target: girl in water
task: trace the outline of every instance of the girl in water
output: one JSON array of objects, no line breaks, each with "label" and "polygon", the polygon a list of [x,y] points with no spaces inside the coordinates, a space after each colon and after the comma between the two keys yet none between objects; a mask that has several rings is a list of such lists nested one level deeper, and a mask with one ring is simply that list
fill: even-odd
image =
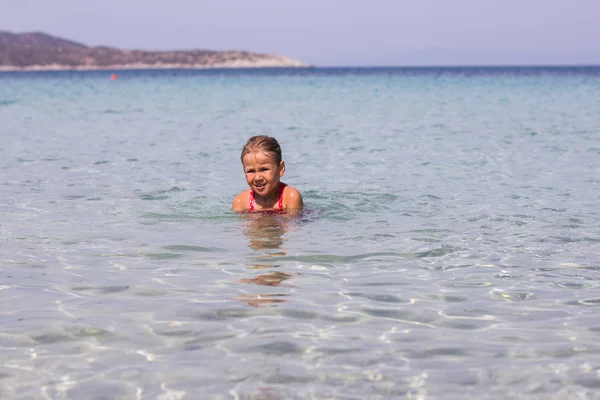
[{"label": "girl in water", "polygon": [[276,139],[268,136],[252,136],[243,148],[241,155],[241,160],[247,182],[250,188],[237,195],[232,203],[232,210],[238,212],[274,212],[295,211],[303,209],[302,196],[298,190],[280,181],[285,171],[285,164],[282,159],[282,155],[280,146]]}]

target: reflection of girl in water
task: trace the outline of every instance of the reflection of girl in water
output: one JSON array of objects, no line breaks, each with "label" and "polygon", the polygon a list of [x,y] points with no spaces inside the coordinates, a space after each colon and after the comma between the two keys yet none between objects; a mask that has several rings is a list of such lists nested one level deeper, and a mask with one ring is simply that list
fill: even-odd
[{"label": "reflection of girl in water", "polygon": [[[273,264],[269,265],[268,260],[272,257],[285,255],[281,248],[284,242],[286,233],[295,220],[280,214],[260,215],[252,214],[244,215],[244,220],[246,224],[244,231],[249,240],[249,247],[255,250],[275,250],[259,257],[264,263],[251,265],[247,267],[256,270],[265,270],[278,267],[281,265]],[[281,287],[283,282],[298,274],[271,270],[264,273],[247,278],[238,279],[238,282],[247,284],[271,287]],[[269,306],[275,306],[280,303],[285,303],[288,295],[284,293],[252,294],[248,293],[236,298],[236,300],[244,302],[254,307]]]},{"label": "reflection of girl in water", "polygon": [[245,233],[249,240],[249,247],[255,250],[272,249],[280,249],[284,241],[284,236],[287,232],[290,221],[289,219],[279,215],[247,215],[246,222]]},{"label": "reflection of girl in water", "polygon": [[[269,306],[274,306],[278,304],[287,302],[288,301],[284,298],[290,295],[283,293],[255,294],[248,293],[235,298],[236,300],[245,302],[254,307]],[[256,285],[274,287],[278,287],[285,281],[298,274],[292,274],[276,271],[272,271],[263,275],[259,275],[252,278],[246,278],[238,280],[241,283],[254,284]],[[269,266],[260,266],[260,265],[253,268],[264,268]]]},{"label": "reflection of girl in water", "polygon": [[279,286],[284,281],[290,279],[293,275],[288,273],[276,271],[273,271],[264,275],[260,275],[253,278],[247,278],[238,280],[243,283],[248,283],[260,285],[265,286]]},{"label": "reflection of girl in water", "polygon": [[285,164],[283,160],[280,146],[276,139],[262,135],[251,137],[242,150],[241,159],[246,179],[250,189],[242,192],[236,196],[232,203],[232,210],[239,212],[257,212],[273,211],[278,212],[300,210],[304,207],[302,197],[298,190],[280,181],[285,171]]}]

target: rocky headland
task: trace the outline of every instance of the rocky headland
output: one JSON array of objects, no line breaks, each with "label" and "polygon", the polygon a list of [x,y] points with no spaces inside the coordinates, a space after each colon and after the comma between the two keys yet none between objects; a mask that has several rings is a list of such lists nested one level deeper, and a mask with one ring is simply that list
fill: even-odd
[{"label": "rocky headland", "polygon": [[308,67],[308,65],[296,60],[276,54],[267,54],[244,51],[221,51],[199,50],[164,51],[126,50],[108,47],[90,47],[80,43],[39,32],[17,34],[4,31],[0,31],[0,71],[31,70],[68,70],[155,69],[187,68],[191,69],[210,68],[251,68],[274,67]]}]

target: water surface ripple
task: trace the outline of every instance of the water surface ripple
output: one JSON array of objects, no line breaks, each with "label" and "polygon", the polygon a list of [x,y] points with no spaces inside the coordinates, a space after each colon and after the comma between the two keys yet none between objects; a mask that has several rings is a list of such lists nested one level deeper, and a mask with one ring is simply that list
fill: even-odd
[{"label": "water surface ripple", "polygon": [[[429,69],[342,69],[199,71],[122,71],[114,82],[104,72],[0,73],[0,343],[0,398],[31,399],[396,399],[594,398],[600,389],[600,215],[597,208],[600,195],[600,68]],[[235,215],[229,210],[232,197],[246,186],[239,162],[240,148],[249,136],[260,133],[273,134],[281,142],[287,167],[285,181],[302,190],[308,210],[299,218]]]}]

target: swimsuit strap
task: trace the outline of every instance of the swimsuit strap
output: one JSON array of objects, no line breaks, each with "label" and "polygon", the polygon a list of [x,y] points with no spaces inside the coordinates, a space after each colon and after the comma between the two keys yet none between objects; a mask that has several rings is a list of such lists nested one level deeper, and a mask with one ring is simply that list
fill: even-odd
[{"label": "swimsuit strap", "polygon": [[250,190],[249,195],[249,210],[250,212],[254,211],[254,202],[255,204],[254,196],[254,192],[251,188]]},{"label": "swimsuit strap", "polygon": [[284,190],[287,185],[285,183],[281,182],[280,183],[280,195],[278,204],[279,206],[279,210],[282,211],[283,211],[283,194]]},{"label": "swimsuit strap", "polygon": [[[288,185],[280,181],[280,192],[279,199],[278,203],[279,211],[283,211],[283,196],[284,188]],[[255,197],[254,192],[251,188],[249,194],[249,211],[251,212],[255,210]]]}]

